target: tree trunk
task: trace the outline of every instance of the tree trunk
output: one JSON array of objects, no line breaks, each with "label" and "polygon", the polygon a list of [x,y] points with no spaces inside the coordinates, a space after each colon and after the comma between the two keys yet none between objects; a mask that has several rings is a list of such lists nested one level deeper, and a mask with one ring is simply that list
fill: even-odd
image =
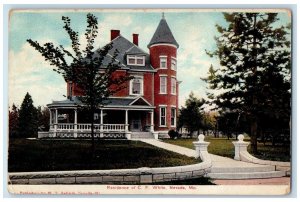
[{"label": "tree trunk", "polygon": [[251,149],[252,153],[256,154],[258,153],[257,148],[257,119],[255,118],[253,118],[251,122]]}]

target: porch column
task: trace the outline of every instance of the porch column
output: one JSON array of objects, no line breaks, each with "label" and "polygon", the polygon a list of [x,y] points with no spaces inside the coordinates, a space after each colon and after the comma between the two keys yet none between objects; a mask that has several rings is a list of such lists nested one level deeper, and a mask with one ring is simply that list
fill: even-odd
[{"label": "porch column", "polygon": [[56,107],[55,112],[55,118],[54,122],[55,120],[54,127],[54,132],[53,137],[56,137],[58,124],[58,110]]},{"label": "porch column", "polygon": [[74,138],[77,138],[77,109],[74,109]]},{"label": "porch column", "polygon": [[128,132],[128,110],[125,110],[125,131]]},{"label": "porch column", "polygon": [[100,112],[100,138],[104,137],[103,136],[103,109],[101,109]]},{"label": "porch column", "polygon": [[151,119],[150,132],[154,132],[154,112],[152,111],[150,113],[151,115]]},{"label": "porch column", "polygon": [[128,123],[128,110],[125,110],[125,136],[129,141],[131,138],[131,133],[128,128],[129,124]]},{"label": "porch column", "polygon": [[50,130],[51,130],[53,122],[52,117],[52,111],[53,110],[49,109],[50,113],[50,121],[49,119]]}]

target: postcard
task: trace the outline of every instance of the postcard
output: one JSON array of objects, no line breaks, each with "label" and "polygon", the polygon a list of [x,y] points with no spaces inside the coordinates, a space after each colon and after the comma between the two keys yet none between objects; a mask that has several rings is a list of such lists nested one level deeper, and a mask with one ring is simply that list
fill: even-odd
[{"label": "postcard", "polygon": [[11,194],[28,194],[101,195],[105,194],[204,195],[285,195],[291,192],[291,129],[292,11],[285,9],[165,9],[12,9],[9,13],[9,46],[8,73],[9,115],[7,188]]}]

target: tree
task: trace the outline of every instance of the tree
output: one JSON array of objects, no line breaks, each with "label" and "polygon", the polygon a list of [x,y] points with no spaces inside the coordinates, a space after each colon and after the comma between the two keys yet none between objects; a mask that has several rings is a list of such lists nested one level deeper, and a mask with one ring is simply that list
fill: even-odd
[{"label": "tree", "polygon": [[257,153],[257,140],[259,125],[262,115],[275,116],[279,117],[276,111],[284,111],[286,117],[290,117],[290,46],[289,29],[290,25],[277,27],[273,24],[279,20],[276,13],[224,13],[224,17],[228,24],[226,28],[216,24],[219,36],[215,38],[217,45],[217,50],[213,52],[207,52],[211,57],[215,56],[219,58],[221,67],[211,73],[207,80],[210,85],[211,89],[221,90],[219,94],[214,94],[212,102],[219,108],[225,111],[227,110],[241,114],[246,117],[250,124],[251,148],[254,153]]},{"label": "tree", "polygon": [[[113,73],[119,69],[120,69],[120,65],[116,58],[118,51],[117,49],[112,55],[111,60],[107,65],[104,65],[104,59],[111,57],[106,57],[114,44],[110,43],[102,48],[95,50],[94,44],[95,40],[98,35],[98,22],[97,17],[89,13],[87,16],[87,26],[85,34],[87,44],[84,50],[80,50],[79,36],[78,32],[75,32],[71,27],[71,21],[69,17],[62,16],[62,19],[64,23],[64,28],[68,34],[72,44],[73,54],[61,45],[57,47],[52,43],[46,43],[42,46],[36,41],[29,39],[27,40],[35,49],[41,53],[45,60],[50,62],[50,64],[56,67],[55,71],[63,76],[66,82],[73,84],[75,83],[82,91],[85,94],[79,98],[83,104],[82,107],[87,111],[91,127],[92,146],[93,154],[94,156],[94,114],[98,108],[104,104],[104,102],[108,97],[125,88],[124,83],[133,78],[125,75],[115,77]],[[72,95],[68,98],[72,99]]]},{"label": "tree", "polygon": [[178,126],[179,128],[185,126],[191,135],[194,131],[198,131],[200,129],[201,125],[202,114],[201,113],[201,106],[205,103],[204,99],[198,99],[198,98],[194,96],[193,92],[191,92],[188,99],[186,100],[185,105],[187,107],[183,107],[180,109],[178,121]]},{"label": "tree", "polygon": [[37,110],[38,118],[38,124],[39,130],[45,131],[49,131],[49,130],[50,125],[49,127],[50,114],[49,109],[45,107],[44,106],[43,110],[41,106],[38,106]]},{"label": "tree", "polygon": [[9,110],[9,136],[12,137],[17,137],[18,135],[18,130],[19,120],[18,122],[19,116],[19,109],[14,105],[16,104],[13,104],[11,110]]},{"label": "tree", "polygon": [[18,129],[18,136],[23,137],[21,138],[28,137],[35,137],[37,136],[38,128],[38,122],[37,111],[33,104],[33,101],[31,95],[27,92],[22,103],[21,107],[19,111],[19,117],[18,124],[19,122]]},{"label": "tree", "polygon": [[215,131],[216,129],[216,119],[214,113],[210,112],[204,112],[206,111],[202,112],[201,127],[202,131],[203,129],[203,134],[206,135],[209,130],[211,131]]},{"label": "tree", "polygon": [[217,118],[218,126],[218,130],[222,132],[223,134],[227,136],[228,140],[230,138],[232,138],[233,133],[235,136],[237,141],[238,134],[243,133],[249,133],[249,127],[247,127],[247,122],[244,115],[234,111],[222,111],[218,117]]}]

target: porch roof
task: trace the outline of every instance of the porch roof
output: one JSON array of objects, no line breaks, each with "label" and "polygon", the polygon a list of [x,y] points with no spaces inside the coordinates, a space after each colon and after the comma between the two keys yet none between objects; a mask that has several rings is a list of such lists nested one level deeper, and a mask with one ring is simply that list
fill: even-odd
[{"label": "porch roof", "polygon": [[[151,109],[156,108],[150,104],[147,100],[140,96],[141,97],[111,97],[104,101],[103,105],[104,106],[99,108],[119,108],[117,109],[125,108],[144,109]],[[71,98],[73,99],[68,99],[61,101],[54,101],[50,104],[46,104],[48,108],[76,108],[83,105],[83,104],[79,99],[79,98],[75,96]]]}]

